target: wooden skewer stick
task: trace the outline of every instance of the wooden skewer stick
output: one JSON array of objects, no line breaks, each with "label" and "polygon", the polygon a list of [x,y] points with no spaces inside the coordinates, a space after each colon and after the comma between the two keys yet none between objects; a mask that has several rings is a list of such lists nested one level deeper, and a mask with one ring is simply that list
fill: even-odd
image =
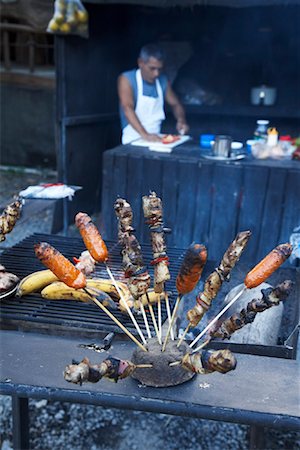
[{"label": "wooden skewer stick", "polygon": [[128,336],[134,342],[144,351],[147,352],[147,350],[130,332],[113,314],[92,295],[91,294],[86,288],[83,288],[97,306],[104,312],[121,328]]},{"label": "wooden skewer stick", "polygon": [[145,344],[147,343],[145,338],[133,314],[120,289],[117,282],[114,277],[110,269],[106,263],[105,262],[105,266],[108,274],[113,282],[114,285],[119,295],[121,300],[122,300],[125,307],[138,333],[141,338],[143,343]]},{"label": "wooden skewer stick", "polygon": [[151,305],[149,297],[147,292],[146,291],[146,296],[148,301],[148,305],[151,316],[155,331],[159,344],[161,345],[162,343],[159,332],[156,320],[153,309],[152,305]]},{"label": "wooden skewer stick", "polygon": [[176,316],[180,301],[181,301],[182,296],[180,294],[177,298],[176,302],[171,319],[171,321],[169,324],[167,332],[164,343],[162,348],[162,352],[164,352],[166,347],[167,343],[170,333],[172,327],[175,320]]},{"label": "wooden skewer stick", "polygon": [[134,368],[151,368],[154,366],[151,364],[139,364],[134,366],[136,367]]},{"label": "wooden skewer stick", "polygon": [[149,338],[153,337],[151,336],[151,332],[149,326],[148,321],[144,307],[143,303],[142,302],[141,300],[140,305],[140,309],[142,313],[146,329],[148,337]]},{"label": "wooden skewer stick", "polygon": [[[246,286],[244,286],[241,290],[241,291],[236,294],[233,298],[209,323],[204,329],[194,340],[190,345],[191,349],[195,344],[211,327],[230,307],[233,303],[237,301],[240,296],[247,290]],[[194,350],[193,351],[194,354],[196,352],[203,347],[201,345]]]},{"label": "wooden skewer stick", "polygon": [[169,367],[172,367],[177,366],[181,364],[181,361],[176,361],[171,363],[170,362]]},{"label": "wooden skewer stick", "polygon": [[189,323],[184,331],[184,332],[179,341],[177,345],[178,348],[182,343],[185,337],[191,326],[191,324]]},{"label": "wooden skewer stick", "polygon": [[158,308],[158,327],[160,339],[162,342],[162,318],[161,303],[160,294],[159,294],[157,306]]},{"label": "wooden skewer stick", "polygon": [[[167,292],[165,290],[164,294],[166,305],[166,307],[168,319],[169,325],[171,321],[171,313],[169,300]],[[173,328],[172,326],[170,332],[171,340],[175,341],[174,340],[174,333]]]},{"label": "wooden skewer stick", "polygon": [[[210,342],[211,338],[209,338],[201,344],[197,349],[197,351],[200,351],[202,349]],[[182,361],[181,360],[179,361],[180,360],[173,362],[168,365],[171,367],[180,365]],[[194,353],[193,351],[192,353]]]}]

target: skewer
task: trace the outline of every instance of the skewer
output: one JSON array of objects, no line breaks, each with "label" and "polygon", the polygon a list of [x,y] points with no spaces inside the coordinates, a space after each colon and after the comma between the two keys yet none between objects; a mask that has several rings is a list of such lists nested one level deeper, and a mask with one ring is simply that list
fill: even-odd
[{"label": "skewer", "polygon": [[151,332],[149,326],[148,321],[144,307],[143,303],[142,302],[141,300],[140,305],[140,309],[142,313],[146,329],[148,337],[149,338],[153,337],[151,336]]},{"label": "skewer", "polygon": [[120,298],[123,302],[130,317],[138,333],[141,338],[143,343],[145,344],[147,343],[145,338],[128,304],[125,300],[123,295],[122,294],[117,282],[114,277],[107,263],[105,263],[105,266],[108,274],[113,282],[114,286],[115,286]]},{"label": "skewer", "polygon": [[[169,325],[171,322],[171,313],[169,300],[167,292],[165,290],[164,294],[166,305],[166,307],[168,319]],[[174,340],[174,333],[173,328],[172,326],[170,332],[171,340],[175,341]]]},{"label": "skewer", "polygon": [[146,291],[146,296],[148,301],[147,305],[149,308],[149,309],[151,316],[155,331],[159,344],[161,345],[162,343],[160,336],[160,334],[158,328],[156,319],[154,313],[152,305],[151,305],[149,297],[147,292]]},{"label": "skewer", "polygon": [[171,319],[170,323],[169,324],[167,332],[164,343],[162,348],[162,352],[164,352],[166,347],[167,343],[171,330],[172,327],[175,320],[176,316],[180,301],[181,301],[182,296],[180,295],[178,295],[176,302]]},{"label": "skewer", "polygon": [[184,332],[179,341],[177,345],[177,348],[181,345],[185,337],[191,326],[191,324],[189,323],[184,331]]},{"label": "skewer", "polygon": [[91,294],[86,288],[83,288],[86,293],[88,294],[95,304],[113,320],[128,336],[134,342],[144,351],[147,352],[147,350],[130,332],[113,314],[92,295]]},{"label": "skewer", "polygon": [[[191,349],[198,341],[211,327],[231,306],[234,302],[235,303],[246,290],[246,286],[244,286],[241,290],[241,291],[236,294],[233,298],[211,321],[204,329],[194,340],[194,341],[189,345]],[[203,347],[201,345],[194,350],[193,351],[194,354],[196,352]]]},{"label": "skewer", "polygon": [[158,300],[157,306],[158,308],[158,328],[159,332],[160,340],[162,340],[162,317],[161,304],[161,300],[159,295]]},{"label": "skewer", "polygon": [[[209,338],[201,344],[197,349],[197,351],[201,350],[203,348],[210,342],[211,338]],[[171,367],[172,367],[180,365],[182,361],[180,360],[173,362],[168,365]],[[193,351],[192,353],[194,353]]]},{"label": "skewer", "polygon": [[175,361],[169,364],[169,367],[172,367],[177,366],[181,364],[181,360],[179,361],[180,360],[176,361]]},{"label": "skewer", "polygon": [[139,365],[135,365],[135,369],[146,368],[151,368],[154,366],[151,364],[137,364]]}]

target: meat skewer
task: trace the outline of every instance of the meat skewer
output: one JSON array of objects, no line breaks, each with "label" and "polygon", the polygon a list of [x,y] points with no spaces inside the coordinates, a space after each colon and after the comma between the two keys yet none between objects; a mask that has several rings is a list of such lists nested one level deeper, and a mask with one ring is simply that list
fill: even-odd
[{"label": "meat skewer", "polygon": [[6,271],[6,268],[2,265],[0,263],[0,292],[1,294],[7,292],[8,292],[16,286],[20,280],[19,279],[16,275],[10,272]]},{"label": "meat skewer", "polygon": [[[114,207],[118,222],[118,238],[119,242],[122,246],[122,252],[123,268],[125,275],[128,279],[128,286],[134,299],[139,299],[144,293],[147,297],[147,291],[151,282],[149,274],[144,264],[141,247],[137,239],[133,233],[132,221],[133,217],[131,206],[125,199],[118,198],[115,202]],[[159,332],[153,309],[149,299],[148,302],[148,306],[158,340],[161,343]],[[151,334],[142,302],[141,301],[140,307],[145,323],[146,328],[148,333],[148,337],[151,337]]]},{"label": "meat skewer", "polygon": [[227,349],[212,351],[214,350],[203,350],[200,352],[190,354],[190,353],[185,354],[181,361],[176,361],[170,364],[171,368],[172,366],[181,365],[185,369],[194,373],[201,374],[208,374],[216,371],[223,374],[235,369],[237,363],[235,358],[231,351]]},{"label": "meat skewer", "polygon": [[278,285],[274,288],[270,287],[262,290],[262,298],[258,299],[254,299],[248,303],[246,307],[239,312],[234,314],[229,318],[224,321],[214,330],[210,331],[210,339],[214,338],[229,339],[234,332],[253,322],[257,314],[277,305],[288,297],[293,286],[293,281],[287,280]]},{"label": "meat skewer", "polygon": [[199,281],[205,264],[207,259],[207,251],[204,245],[198,244],[193,244],[187,249],[182,263],[178,274],[176,280],[176,285],[178,293],[178,297],[176,301],[171,320],[170,322],[162,349],[164,351],[167,343],[170,332],[177,314],[177,312],[182,296],[187,293],[192,291],[195,287]]},{"label": "meat skewer", "polygon": [[285,262],[292,253],[292,246],[288,243],[278,245],[276,248],[275,248],[261,261],[246,275],[244,282],[244,286],[238,294],[220,311],[217,315],[193,341],[190,345],[192,348],[198,340],[206,333],[231,306],[231,305],[235,303],[240,296],[248,289],[254,288],[263,282]]},{"label": "meat skewer", "polygon": [[251,235],[251,231],[245,231],[237,234],[237,235],[226,251],[218,267],[210,274],[205,283],[203,292],[198,295],[196,299],[196,303],[195,307],[188,311],[187,316],[189,323],[184,332],[178,344],[178,348],[184,339],[186,334],[190,328],[196,326],[210,307],[212,301],[217,295],[224,281],[229,281],[231,271],[235,266],[248,242]]},{"label": "meat skewer", "polygon": [[6,239],[5,235],[11,232],[13,229],[17,221],[20,217],[22,206],[22,201],[20,198],[16,198],[15,201],[6,206],[6,208],[5,208],[0,216],[0,242],[5,240]]},{"label": "meat skewer", "polygon": [[46,242],[41,242],[34,246],[35,253],[39,260],[56,275],[59,280],[62,281],[70,287],[77,289],[84,289],[96,305],[101,309],[139,346],[143,351],[147,351],[145,347],[138,341],[122,323],[86,289],[86,280],[85,275],[81,272],[63,255],[56,249]]},{"label": "meat skewer", "polygon": [[110,357],[99,364],[92,365],[86,356],[80,363],[75,361],[65,367],[64,373],[64,377],[66,381],[82,385],[83,382],[90,382],[95,383],[104,377],[116,383],[121,379],[123,379],[129,376],[138,368],[151,368],[152,364],[144,364],[136,365],[130,361],[126,360],[121,360],[116,358]]},{"label": "meat skewer", "polygon": [[109,256],[107,248],[97,228],[92,221],[92,219],[85,213],[79,212],[75,218],[75,224],[78,228],[87,249],[91,256],[96,262],[100,263],[104,263],[108,274],[116,288],[119,295],[125,305],[127,311],[138,333],[141,338],[143,343],[146,344],[146,341],[141,330],[126,301],[123,296],[115,279],[107,263],[108,257]]},{"label": "meat skewer", "polygon": [[[155,192],[151,192],[149,196],[143,196],[142,200],[143,202],[143,211],[146,222],[149,226],[151,238],[153,256],[153,260],[151,263],[154,267],[154,291],[158,293],[164,292],[164,283],[170,279],[170,275],[168,267],[169,259],[166,252],[167,248],[165,243],[163,217],[162,202]],[[161,302],[159,297],[158,302],[158,317],[160,338],[162,338],[161,331],[162,326],[161,321]],[[165,292],[165,298],[166,304],[169,323],[171,322],[171,316],[170,309],[167,305],[169,302],[167,294]],[[171,327],[171,339],[174,340],[173,330]]]}]

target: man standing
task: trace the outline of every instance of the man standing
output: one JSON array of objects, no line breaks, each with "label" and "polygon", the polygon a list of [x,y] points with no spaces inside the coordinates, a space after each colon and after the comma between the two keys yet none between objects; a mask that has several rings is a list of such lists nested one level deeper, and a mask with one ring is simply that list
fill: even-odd
[{"label": "man standing", "polygon": [[174,115],[177,121],[176,128],[179,134],[185,134],[189,128],[186,122],[184,110],[165,75],[161,74],[163,66],[163,55],[161,50],[155,44],[150,44],[142,47],[138,60],[138,68],[121,74],[118,79],[118,91],[120,103],[120,113],[122,129],[122,143],[127,144],[139,138],[149,141],[157,142],[161,140],[158,134],[160,133],[162,121],[165,119],[164,106],[165,100],[171,107]]}]

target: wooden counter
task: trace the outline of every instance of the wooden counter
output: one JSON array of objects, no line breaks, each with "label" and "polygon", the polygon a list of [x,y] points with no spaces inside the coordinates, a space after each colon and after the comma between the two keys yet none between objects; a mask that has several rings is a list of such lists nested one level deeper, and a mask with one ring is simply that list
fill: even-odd
[{"label": "wooden counter", "polygon": [[293,229],[300,224],[300,161],[255,160],[250,157],[236,161],[218,161],[205,159],[199,146],[189,142],[178,147],[170,154],[154,152],[142,147],[120,146],[105,152],[103,156],[102,209],[103,224],[101,228],[105,239],[117,239],[117,225],[113,205],[118,196],[126,198],[131,205],[134,213],[134,226],[140,243],[149,242],[148,228],[144,223],[142,208],[142,196],[153,190],[162,198],[166,226],[172,228],[172,234],[168,235],[167,241],[169,246],[186,248],[193,240],[207,245],[210,259],[219,260],[238,231],[250,229],[253,235],[243,256],[244,260],[256,262],[279,243],[288,241]]}]

